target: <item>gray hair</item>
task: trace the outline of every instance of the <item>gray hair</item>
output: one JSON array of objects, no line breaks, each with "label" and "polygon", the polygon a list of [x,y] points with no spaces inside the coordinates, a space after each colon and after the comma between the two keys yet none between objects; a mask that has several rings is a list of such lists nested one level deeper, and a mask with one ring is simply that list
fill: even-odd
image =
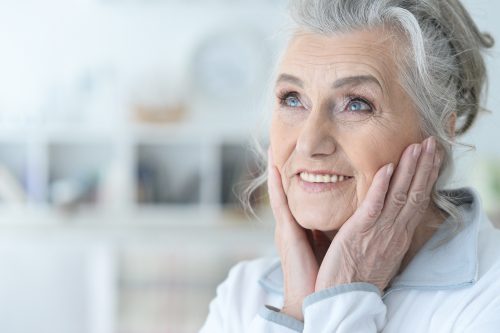
[{"label": "gray hair", "polygon": [[[444,153],[439,177],[432,191],[431,199],[434,204],[452,217],[455,232],[462,228],[463,222],[458,205],[460,201],[459,192],[442,190],[453,172],[453,147],[460,145],[475,148],[470,145],[455,142],[454,138],[464,133],[471,127],[479,112],[486,82],[486,70],[481,50],[492,47],[495,41],[489,34],[481,33],[463,5],[457,0],[291,0],[291,14],[296,26],[296,30],[304,30],[324,35],[369,29],[384,26],[395,32],[404,39],[406,47],[399,54],[400,83],[413,102],[420,116],[420,126],[423,136],[434,136]],[[249,204],[250,195],[267,180],[267,172],[264,162],[266,158],[262,147],[256,147],[261,159],[261,174],[253,180],[242,194],[243,205],[254,214]],[[457,124],[454,133],[450,133],[448,123],[454,112],[457,117]]]}]

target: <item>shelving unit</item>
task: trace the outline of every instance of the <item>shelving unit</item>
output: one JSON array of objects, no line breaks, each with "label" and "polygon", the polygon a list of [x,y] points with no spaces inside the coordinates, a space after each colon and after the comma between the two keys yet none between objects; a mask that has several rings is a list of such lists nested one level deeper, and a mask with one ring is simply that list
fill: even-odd
[{"label": "shelving unit", "polygon": [[[27,137],[13,141],[7,137],[9,131],[5,130],[0,138],[0,162],[12,174],[26,194],[26,202],[13,205],[3,202],[0,206],[0,226],[15,226],[16,222],[4,220],[10,214],[16,214],[18,220],[23,215],[27,221],[32,215],[39,219],[43,210],[48,219],[74,221],[82,220],[82,215],[101,216],[105,223],[112,223],[113,217],[121,219],[128,214],[128,224],[138,223],[142,225],[157,224],[161,218],[167,227],[180,222],[174,219],[184,214],[188,217],[204,216],[204,223],[227,216],[225,210],[238,211],[238,202],[233,191],[241,189],[242,181],[249,179],[249,173],[255,172],[255,163],[252,159],[247,142],[251,134],[251,128],[245,132],[232,130],[225,133],[217,128],[196,133],[196,125],[176,128],[171,125],[162,126],[141,124],[133,128],[127,138],[123,138],[124,128],[115,128],[108,131],[77,127],[61,130],[49,127],[36,129],[36,137],[29,137],[30,128],[20,129],[25,136],[16,131],[16,137]],[[187,224],[194,224],[182,219]],[[219,221],[223,224],[229,221]]]}]

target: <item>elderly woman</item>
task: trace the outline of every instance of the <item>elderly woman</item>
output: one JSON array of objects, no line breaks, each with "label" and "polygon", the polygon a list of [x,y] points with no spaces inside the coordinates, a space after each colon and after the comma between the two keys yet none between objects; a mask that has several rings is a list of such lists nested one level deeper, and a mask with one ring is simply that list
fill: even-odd
[{"label": "elderly woman", "polygon": [[232,269],[226,281],[219,286],[202,333],[279,332],[500,332],[500,236],[485,216],[476,192],[469,188],[442,190],[450,169],[455,137],[468,129],[476,118],[486,74],[480,50],[492,46],[493,38],[480,33],[459,0],[306,0],[292,2],[292,14],[297,25],[279,64],[275,82],[276,101],[272,119],[268,160],[268,188],[276,225],[275,237],[279,258],[265,258],[239,264]]}]

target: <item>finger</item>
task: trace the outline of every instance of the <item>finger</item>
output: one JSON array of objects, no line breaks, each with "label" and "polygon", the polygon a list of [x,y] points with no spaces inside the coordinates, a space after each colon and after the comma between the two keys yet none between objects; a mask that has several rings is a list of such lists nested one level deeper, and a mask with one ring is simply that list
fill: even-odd
[{"label": "finger", "polygon": [[429,175],[429,179],[426,192],[428,197],[430,197],[433,188],[438,178],[444,153],[438,149],[437,148],[434,158],[433,166],[434,164],[434,166],[430,176]]},{"label": "finger", "polygon": [[354,214],[351,219],[352,223],[348,224],[357,225],[363,227],[370,228],[374,222],[378,220],[384,206],[385,199],[394,167],[392,163],[391,163],[378,170],[366,195],[359,209]]},{"label": "finger", "polygon": [[398,219],[407,223],[409,228],[415,228],[420,220],[422,215],[426,212],[430,201],[429,192],[429,181],[433,180],[431,176],[435,171],[434,161],[436,149],[436,142],[434,138],[430,137],[423,142],[423,150],[419,159],[416,172],[409,190],[407,202],[401,211]]},{"label": "finger", "polygon": [[384,221],[389,221],[392,223],[406,203],[410,186],[415,173],[419,157],[422,149],[421,144],[412,144],[405,150],[392,179],[390,185],[386,198],[386,202],[381,215]]}]

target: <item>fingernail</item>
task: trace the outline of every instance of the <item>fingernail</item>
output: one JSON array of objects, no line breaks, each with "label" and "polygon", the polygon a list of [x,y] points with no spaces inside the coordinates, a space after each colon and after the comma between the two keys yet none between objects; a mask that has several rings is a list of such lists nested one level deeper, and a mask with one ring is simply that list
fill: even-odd
[{"label": "fingernail", "polygon": [[394,167],[393,163],[390,163],[386,168],[386,174],[389,178],[393,173],[394,169]]},{"label": "fingernail", "polygon": [[433,153],[435,148],[435,141],[434,137],[430,137],[428,140],[426,149],[428,153]]},{"label": "fingernail", "polygon": [[413,151],[413,156],[414,158],[418,158],[421,152],[421,146],[422,145],[418,144],[414,146]]}]

